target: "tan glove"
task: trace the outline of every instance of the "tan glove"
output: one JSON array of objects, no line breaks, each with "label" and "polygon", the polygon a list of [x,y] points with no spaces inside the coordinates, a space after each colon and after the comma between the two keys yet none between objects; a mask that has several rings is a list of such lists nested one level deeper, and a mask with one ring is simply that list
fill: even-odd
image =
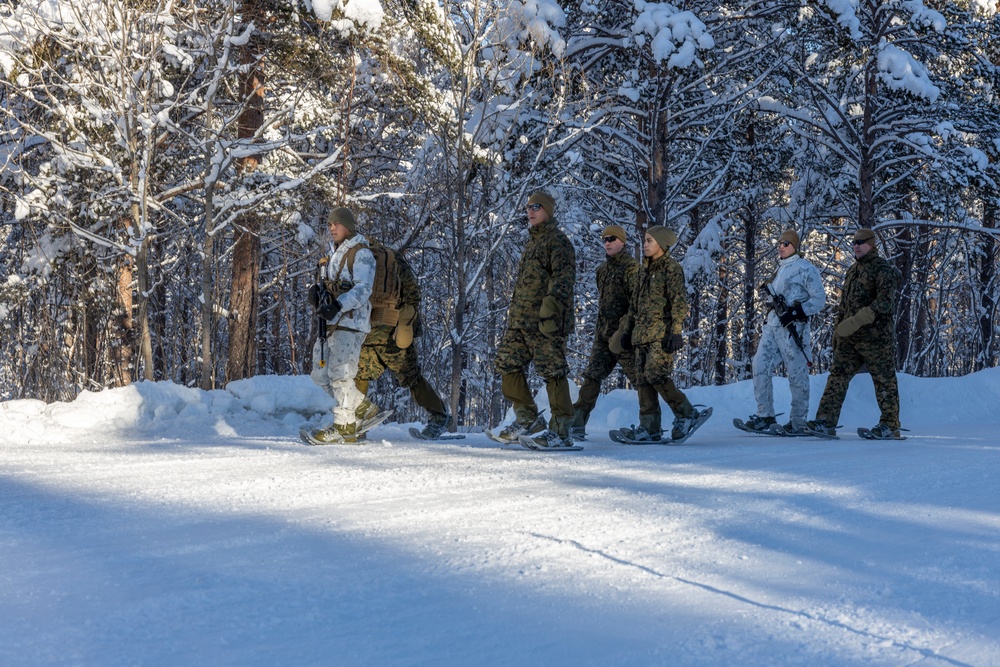
[{"label": "tan glove", "polygon": [[561,323],[563,311],[562,305],[552,296],[545,296],[542,301],[539,313],[539,329],[541,333],[547,336],[552,336],[558,334],[561,328]]},{"label": "tan glove", "polygon": [[854,315],[843,320],[836,328],[836,335],[846,338],[851,336],[864,326],[871,324],[875,321],[875,315],[871,308],[866,306],[862,308]]},{"label": "tan glove", "polygon": [[621,317],[618,328],[608,341],[609,349],[614,355],[620,355],[634,348],[631,343],[631,334],[627,331],[628,325],[628,315]]},{"label": "tan glove", "polygon": [[417,314],[416,308],[412,305],[403,305],[399,312],[399,317],[394,334],[394,340],[398,348],[403,349],[409,348],[413,341],[414,335],[414,324]]}]

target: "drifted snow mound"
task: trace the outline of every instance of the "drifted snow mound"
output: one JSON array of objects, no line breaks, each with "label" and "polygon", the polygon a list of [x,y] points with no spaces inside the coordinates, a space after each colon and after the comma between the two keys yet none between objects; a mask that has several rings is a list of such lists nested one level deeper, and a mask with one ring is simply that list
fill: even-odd
[{"label": "drifted snow mound", "polygon": [[57,440],[60,432],[78,437],[81,432],[90,432],[97,436],[135,435],[153,433],[163,437],[201,435],[233,436],[252,425],[255,433],[270,431],[279,434],[320,419],[330,411],[332,401],[307,375],[295,376],[262,376],[230,383],[225,389],[206,391],[182,386],[169,381],[157,382],[141,381],[126,387],[96,392],[84,391],[73,401],[48,404],[38,400],[19,400],[0,403],[0,442],[30,442],[38,439]]}]

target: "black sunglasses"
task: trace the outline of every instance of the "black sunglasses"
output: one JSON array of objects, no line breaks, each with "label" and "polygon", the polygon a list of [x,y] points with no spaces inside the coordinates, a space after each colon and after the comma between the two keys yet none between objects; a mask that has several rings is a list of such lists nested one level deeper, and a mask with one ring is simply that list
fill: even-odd
[{"label": "black sunglasses", "polygon": [[611,243],[617,240],[620,240],[615,236],[606,236],[601,239],[605,243]]},{"label": "black sunglasses", "polygon": [[782,247],[787,247],[792,245],[792,243],[788,241],[780,241],[778,245]]},{"label": "black sunglasses", "polygon": [[541,204],[539,203],[531,203],[533,204],[528,204],[526,208],[529,211],[533,211],[531,212],[537,211],[543,208]]},{"label": "black sunglasses", "polygon": [[855,239],[851,242],[853,246],[859,246],[864,244],[867,243],[867,239]]}]

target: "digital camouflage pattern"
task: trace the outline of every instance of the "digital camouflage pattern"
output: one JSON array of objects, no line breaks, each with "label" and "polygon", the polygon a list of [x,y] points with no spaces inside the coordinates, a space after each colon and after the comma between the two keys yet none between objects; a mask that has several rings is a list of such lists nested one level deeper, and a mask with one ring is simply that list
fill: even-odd
[{"label": "digital camouflage pattern", "polygon": [[508,312],[508,329],[539,331],[539,312],[543,297],[552,296],[563,309],[559,335],[566,338],[572,330],[575,321],[574,302],[574,291],[576,262],[574,249],[568,238],[557,226],[555,217],[529,230],[529,238],[519,265],[518,274]]},{"label": "digital camouflage pattern", "polygon": [[695,414],[693,406],[672,380],[673,362],[674,355],[663,350],[663,340],[672,334],[682,334],[684,320],[689,311],[684,273],[678,262],[667,251],[660,257],[647,263],[631,300],[627,328],[630,332],[635,350],[637,371],[642,383],[651,385],[666,402],[676,417],[689,417]]},{"label": "digital camouflage pattern", "polygon": [[607,341],[616,330],[622,317],[628,313],[630,300],[641,278],[642,268],[638,261],[623,250],[614,256],[609,258],[599,266],[596,272],[596,280],[598,291],[598,316],[595,334],[598,340]]},{"label": "digital camouflage pattern", "polygon": [[574,406],[574,426],[585,426],[600,394],[601,384],[619,363],[625,376],[638,391],[640,415],[655,416],[655,423],[659,424],[660,408],[655,390],[642,380],[636,365],[634,351],[630,350],[618,355],[610,350],[608,340],[615,332],[622,317],[627,315],[631,297],[638,285],[642,272],[642,267],[636,259],[622,251],[599,266],[596,273],[598,292],[598,317],[588,365],[582,374],[584,379]]},{"label": "digital camouflage pattern", "polygon": [[[400,387],[410,390],[415,402],[433,415],[444,415],[448,411],[442,400],[422,374],[415,344],[401,350],[394,341],[395,327],[375,323],[367,336],[361,349],[357,379],[366,383],[377,380],[387,369],[393,373]],[[419,311],[421,291],[413,270],[400,253],[395,253],[400,289],[400,306],[413,305],[418,315],[414,322],[414,338],[422,333]]]},{"label": "digital camouflage pattern", "polygon": [[[575,322],[574,294],[575,272],[575,252],[568,238],[557,226],[554,217],[529,229],[529,239],[521,259],[509,310],[507,328],[498,348],[494,363],[501,376],[503,394],[513,405],[517,421],[526,424],[532,423],[539,411],[530,391],[525,374],[528,364],[533,362],[536,371],[546,382],[551,414],[549,429],[566,438],[572,418],[572,405],[567,380],[566,342]],[[539,329],[542,300],[551,296],[562,309],[558,330],[554,335],[543,334]]]},{"label": "digital camouflage pattern", "polygon": [[850,267],[846,274],[841,301],[835,321],[834,327],[866,306],[871,308],[876,317],[874,322],[861,328],[852,338],[857,339],[861,337],[886,341],[894,340],[895,297],[898,286],[899,274],[890,262],[878,255],[877,248],[873,247],[867,254]]},{"label": "digital camouflage pattern", "polygon": [[682,333],[683,323],[689,312],[685,279],[681,266],[667,251],[658,259],[648,262],[633,296],[632,307],[630,318],[632,342],[636,346],[655,343],[660,344],[668,335]]},{"label": "digital camouflage pattern", "polygon": [[502,374],[523,372],[529,363],[533,362],[537,374],[547,380],[567,377],[568,373],[568,365],[566,361],[566,338],[561,336],[546,336],[536,329],[525,330],[508,328],[501,339],[494,362],[497,371]]},{"label": "digital camouflage pattern", "polygon": [[864,307],[870,307],[876,316],[874,323],[863,326],[850,337],[834,336],[834,356],[826,386],[815,417],[833,425],[837,425],[851,378],[866,365],[871,375],[881,415],[880,422],[895,429],[899,429],[899,399],[895,365],[896,352],[894,330],[895,298],[898,287],[899,273],[887,260],[878,256],[877,248],[873,248],[852,266],[846,273],[841,302],[835,324],[855,314]]}]

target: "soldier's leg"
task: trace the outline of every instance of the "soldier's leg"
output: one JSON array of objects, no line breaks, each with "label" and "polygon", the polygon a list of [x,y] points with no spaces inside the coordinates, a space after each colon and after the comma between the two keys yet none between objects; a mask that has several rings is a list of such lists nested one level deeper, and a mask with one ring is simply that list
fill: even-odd
[{"label": "soldier's leg", "polygon": [[365,383],[365,388],[358,387],[363,393],[367,393],[367,384],[376,380],[386,371],[386,364],[382,357],[386,338],[384,327],[376,327],[366,337],[363,345],[359,354],[357,380]]},{"label": "soldier's leg", "polygon": [[384,347],[384,358],[387,368],[394,374],[400,387],[408,389],[415,402],[433,416],[440,418],[448,416],[448,411],[442,400],[422,374],[415,347],[411,346],[401,350],[390,336]]},{"label": "soldier's leg", "polygon": [[371,332],[366,337],[359,356],[358,373],[355,379],[355,385],[361,393],[363,398],[357,410],[357,419],[365,419],[373,416],[379,412],[379,407],[373,404],[367,397],[370,382],[377,380],[386,371],[386,364],[383,358],[385,342],[389,336],[387,327],[375,326]]},{"label": "soldier's leg", "polygon": [[333,414],[335,423],[339,425],[348,425],[356,422],[355,410],[364,398],[354,382],[358,372],[358,362],[361,350],[366,334],[352,331],[336,330],[327,338],[328,348],[326,371],[329,384],[329,391],[334,401]]},{"label": "soldier's leg", "polygon": [[900,429],[898,386],[895,363],[895,351],[891,340],[887,342],[873,342],[866,345],[859,345],[860,350],[871,375],[875,390],[875,394],[881,413],[880,422],[894,429]]},{"label": "soldier's leg", "polygon": [[551,416],[548,427],[563,437],[568,437],[569,429],[573,419],[573,406],[569,391],[568,366],[566,359],[566,338],[559,336],[546,336],[538,332],[533,332],[529,337],[529,346],[533,349],[536,372],[546,380],[546,388],[549,400]]},{"label": "soldier's leg", "polygon": [[617,362],[615,357],[608,348],[606,340],[597,339],[592,347],[590,359],[587,367],[583,373],[583,382],[580,388],[577,401],[573,406],[574,420],[573,427],[585,427],[599,397],[602,381],[610,375]]},{"label": "soldier's leg", "polygon": [[[798,347],[786,329],[782,328],[777,334],[785,333],[778,340],[780,355],[785,365],[791,396],[790,422],[795,429],[804,429],[807,418],[810,391],[808,367],[803,353]],[[803,345],[808,346],[808,340],[803,337]]]},{"label": "soldier's leg", "polygon": [[670,408],[675,417],[693,417],[695,412],[694,408],[686,396],[675,384],[672,378],[673,355],[662,350],[659,344],[648,345],[645,355],[645,366],[642,372]]},{"label": "soldier's leg", "polygon": [[637,366],[637,360],[635,351],[630,351],[618,356],[618,360],[626,377],[636,389],[638,395],[639,413],[640,424],[652,434],[659,434],[662,430],[661,411],[658,392],[648,382]]},{"label": "soldier's leg", "polygon": [[314,383],[321,387],[326,393],[332,397],[332,392],[330,386],[329,377],[326,370],[329,360],[329,347],[326,341],[318,338],[314,343],[312,355],[312,367],[310,376]]},{"label": "soldier's leg", "polygon": [[525,339],[524,332],[508,329],[505,333],[498,348],[494,364],[501,377],[501,387],[504,397],[512,403],[517,421],[523,424],[531,424],[538,415],[538,409],[527,382],[525,369],[532,356]]},{"label": "soldier's leg", "polygon": [[828,379],[816,413],[816,419],[821,419],[831,426],[837,426],[842,408],[851,379],[861,368],[863,361],[850,338],[839,338],[837,343]]},{"label": "soldier's leg", "polygon": [[762,330],[757,350],[752,359],[752,378],[755,398],[757,405],[755,414],[761,417],[774,417],[775,413],[773,397],[773,376],[775,368],[781,359],[781,355],[774,327],[765,325]]}]

